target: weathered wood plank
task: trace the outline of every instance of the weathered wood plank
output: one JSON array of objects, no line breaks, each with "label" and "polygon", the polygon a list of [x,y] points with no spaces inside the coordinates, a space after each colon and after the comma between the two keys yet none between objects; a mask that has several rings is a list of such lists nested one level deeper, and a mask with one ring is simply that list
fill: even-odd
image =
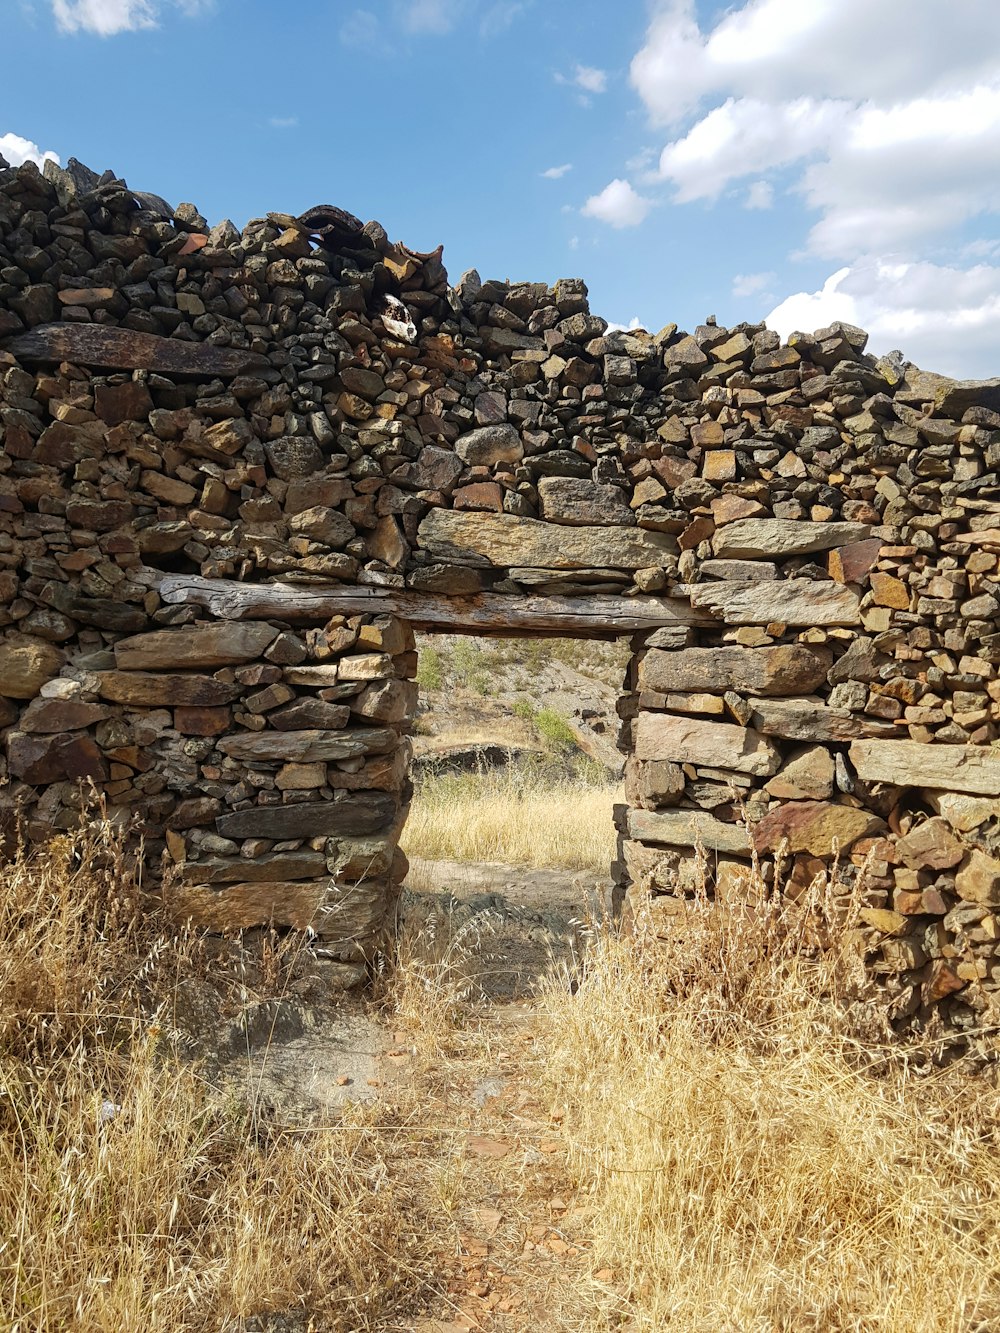
[{"label": "weathered wood plank", "polygon": [[111,370],[146,369],[158,372],[204,376],[235,376],[256,366],[268,364],[265,358],[245,350],[218,347],[212,344],[188,342],[124,328],[90,323],[67,323],[41,325],[7,339],[2,346],[23,361],[63,362]]},{"label": "weathered wood plank", "polygon": [[678,599],[597,595],[589,598],[545,597],[519,597],[488,593],[453,597],[392,589],[335,585],[250,584],[185,575],[165,575],[159,585],[160,596],[169,604],[200,605],[223,620],[272,617],[283,621],[316,622],[336,614],[393,614],[407,620],[418,630],[498,636],[562,635],[572,637],[609,638],[656,628],[714,623],[711,616]]}]

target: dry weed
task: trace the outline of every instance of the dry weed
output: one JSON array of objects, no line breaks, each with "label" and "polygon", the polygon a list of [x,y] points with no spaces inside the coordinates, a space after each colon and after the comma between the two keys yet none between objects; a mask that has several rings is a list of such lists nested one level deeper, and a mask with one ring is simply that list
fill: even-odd
[{"label": "dry weed", "polygon": [[493,861],[518,866],[589,870],[604,876],[615,853],[614,804],[619,797],[618,788],[608,783],[568,780],[565,775],[548,773],[545,767],[521,765],[472,773],[444,773],[423,777],[403,834],[402,845],[408,855],[425,859],[480,862]]},{"label": "dry weed", "polygon": [[602,933],[595,942],[578,994],[553,984],[543,1000],[543,1036],[553,1094],[564,1100],[580,1178],[595,1193],[596,1261],[623,1275],[635,1329],[760,1333],[782,1330],[962,1331],[995,1329],[1000,1319],[1000,1180],[995,1123],[998,1099],[991,1084],[923,1063],[879,1040],[884,1027],[877,995],[867,995],[850,929],[854,907],[817,884],[806,903],[789,905],[760,885],[754,910],[738,913],[697,894],[667,948],[642,919],[631,934]]},{"label": "dry weed", "polygon": [[369,1110],[356,1109],[332,1130],[288,1126],[259,1106],[221,1100],[175,1048],[166,1024],[171,989],[184,981],[199,943],[159,917],[155,904],[145,899],[117,834],[99,818],[77,836],[60,838],[38,853],[19,852],[0,872],[0,1322],[18,1333],[50,1333],[70,1327],[112,1333],[175,1333],[242,1328],[249,1317],[280,1311],[289,1329],[376,1330],[421,1284],[426,1262],[415,1239],[424,1228],[423,1200],[392,1185],[394,1138]]}]

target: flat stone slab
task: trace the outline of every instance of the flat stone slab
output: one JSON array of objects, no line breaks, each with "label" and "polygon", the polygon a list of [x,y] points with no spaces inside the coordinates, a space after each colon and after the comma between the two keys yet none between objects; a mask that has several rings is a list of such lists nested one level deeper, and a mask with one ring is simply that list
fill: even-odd
[{"label": "flat stone slab", "polygon": [[635,727],[635,754],[639,760],[664,760],[732,770],[758,776],[772,776],[780,767],[781,755],[777,747],[765,736],[755,730],[728,723],[707,721],[693,717],[654,713],[640,713]]},{"label": "flat stone slab", "polygon": [[712,541],[713,552],[717,558],[732,559],[777,558],[821,552],[868,538],[871,533],[870,525],[847,522],[814,522],[769,518],[746,518],[727,524],[717,531]]},{"label": "flat stone slab", "polygon": [[898,729],[892,724],[852,712],[848,709],[825,706],[820,700],[802,699],[768,699],[750,697],[746,702],[753,710],[752,723],[761,733],[788,739],[806,741],[846,741],[864,738],[891,738],[898,734]]},{"label": "flat stone slab", "polygon": [[678,691],[707,691],[721,693],[732,690],[759,695],[809,694],[824,680],[831,664],[831,655],[802,645],[785,645],[776,647],[746,648],[737,646],[713,648],[687,648],[680,651],[649,650],[639,666],[639,688],[665,692]]},{"label": "flat stone slab", "polygon": [[714,582],[685,586],[692,608],[708,611],[730,625],[761,625],[779,623],[794,627],[831,626],[853,626],[861,623],[860,599],[851,589],[832,582],[802,579],[734,583]]},{"label": "flat stone slab", "polygon": [[393,797],[385,793],[367,793],[333,801],[304,802],[278,806],[255,806],[219,815],[216,820],[216,828],[221,836],[235,838],[262,837],[280,841],[318,836],[359,835],[374,833],[390,824],[396,815],[396,803]]},{"label": "flat stone slab", "polygon": [[996,797],[1000,795],[1000,752],[990,747],[927,744],[919,741],[857,740],[850,746],[849,757],[860,777],[868,781],[879,781],[898,786],[908,786]]},{"label": "flat stone slab", "polygon": [[251,732],[228,736],[218,742],[218,749],[236,759],[305,762],[323,760],[329,761],[340,760],[373,753],[383,753],[395,747],[398,738],[396,732],[387,728],[359,728],[345,731],[326,731],[310,729],[278,732]]},{"label": "flat stone slab", "polygon": [[240,685],[226,683],[205,675],[176,673],[163,674],[125,671],[97,672],[97,691],[101,697],[112,702],[143,707],[178,706],[215,706],[229,703],[241,694]]},{"label": "flat stone slab", "polygon": [[279,632],[274,626],[258,622],[243,622],[235,624],[207,624],[160,630],[123,639],[114,645],[116,664],[120,670],[155,670],[163,668],[215,668],[258,660]]},{"label": "flat stone slab", "polygon": [[638,842],[670,846],[691,847],[702,846],[707,850],[749,857],[751,850],[750,838],[745,825],[725,823],[706,811],[689,810],[650,811],[632,808],[627,815],[628,836]]},{"label": "flat stone slab", "polygon": [[475,565],[509,568],[513,566],[554,569],[612,568],[630,570],[662,565],[664,556],[676,553],[676,541],[667,535],[636,528],[589,526],[574,527],[503,514],[463,513],[436,508],[425,517],[418,528],[418,544],[437,559]]}]

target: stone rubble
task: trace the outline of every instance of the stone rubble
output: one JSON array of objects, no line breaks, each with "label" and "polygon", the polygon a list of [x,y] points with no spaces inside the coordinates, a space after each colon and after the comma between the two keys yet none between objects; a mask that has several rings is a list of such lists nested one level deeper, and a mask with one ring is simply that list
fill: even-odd
[{"label": "stone rubble", "polygon": [[[715,852],[718,891],[739,881],[753,848],[793,895],[831,864],[844,889],[865,873],[864,947],[894,1016],[971,1027],[1000,983],[1000,579],[1000,380],[959,383],[865,351],[865,332],[842,323],[782,342],[762,325],[615,332],[589,311],[586,284],[485,281],[472,271],[451,287],[441,257],[390,242],[383,227],[330,206],[253,220],[241,231],[72,163],[0,169],[0,730],[3,740],[1,810],[37,840],[77,819],[80,781],[95,783],[116,816],[140,821],[152,870],[165,866],[176,911],[222,931],[265,921],[314,930],[342,960],[369,959],[385,931],[406,865],[395,848],[409,798],[406,733],[414,704],[415,655],[407,619],[391,613],[393,595],[445,597],[471,609],[563,597],[606,608],[677,606],[662,628],[638,633],[620,709],[627,766],[617,881],[631,899],[679,891],[693,846]],[[167,601],[167,580],[183,574],[232,584],[368,589],[387,605],[300,623],[275,613],[221,621],[195,599]]]}]

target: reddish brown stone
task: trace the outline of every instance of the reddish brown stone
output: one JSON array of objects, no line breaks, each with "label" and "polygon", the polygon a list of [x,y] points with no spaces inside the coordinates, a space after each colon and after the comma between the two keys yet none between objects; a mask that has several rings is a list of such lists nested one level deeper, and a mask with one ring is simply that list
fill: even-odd
[{"label": "reddish brown stone", "polygon": [[935,959],[930,966],[930,974],[923,988],[924,999],[926,1003],[935,1003],[964,988],[967,983],[958,976],[952,963],[944,959]]},{"label": "reddish brown stone", "polygon": [[753,841],[757,852],[775,852],[786,841],[790,852],[807,852],[830,859],[834,854],[834,843],[843,851],[864,836],[884,831],[884,822],[866,810],[840,804],[810,801],[800,801],[781,806],[764,817],[753,830]]},{"label": "reddish brown stone", "polygon": [[661,481],[666,485],[669,490],[673,490],[683,482],[695,476],[697,472],[697,465],[693,461],[670,456],[666,456],[652,461],[652,470]]},{"label": "reddish brown stone", "polygon": [[8,763],[10,775],[33,785],[41,785],[60,781],[92,779],[97,782],[107,781],[109,774],[103,755],[91,737],[77,734],[63,734],[46,737],[30,736],[21,732],[12,732],[7,736]]},{"label": "reddish brown stone", "polygon": [[678,538],[678,546],[683,551],[696,548],[703,541],[709,540],[715,532],[715,523],[711,518],[700,516],[690,522]]},{"label": "reddish brown stone", "polygon": [[868,541],[853,541],[845,547],[838,547],[827,556],[827,568],[832,579],[836,579],[837,583],[860,583],[879,557],[882,542],[876,537],[869,537]]},{"label": "reddish brown stone", "polygon": [[965,854],[965,849],[948,824],[943,818],[936,817],[923,821],[896,843],[896,855],[911,869],[924,869],[941,870],[948,869],[958,864]]},{"label": "reddish brown stone", "polygon": [[503,509],[503,493],[501,487],[496,482],[480,482],[462,487],[454,492],[454,509],[490,511],[500,513]]},{"label": "reddish brown stone", "polygon": [[182,706],[174,709],[174,727],[181,735],[210,736],[221,734],[229,728],[231,717],[230,709],[226,707],[216,707]]},{"label": "reddish brown stone", "polygon": [[39,699],[32,701],[20,719],[20,729],[29,734],[52,734],[80,730],[110,717],[112,713],[111,708],[75,699]]}]

